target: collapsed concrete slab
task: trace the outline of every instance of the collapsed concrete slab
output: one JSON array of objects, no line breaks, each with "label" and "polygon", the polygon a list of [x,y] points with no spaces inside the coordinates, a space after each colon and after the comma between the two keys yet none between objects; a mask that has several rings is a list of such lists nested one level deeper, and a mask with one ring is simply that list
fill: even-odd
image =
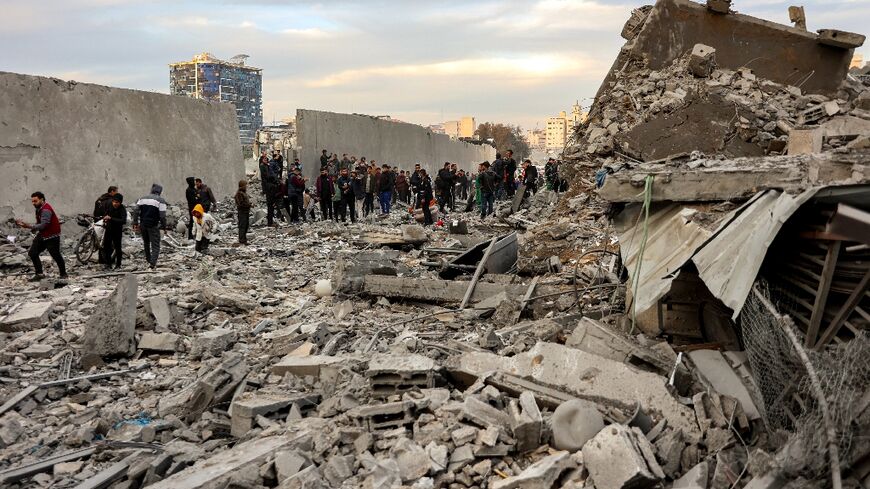
[{"label": "collapsed concrete slab", "polygon": [[490,353],[466,353],[453,358],[448,368],[461,374],[480,376],[488,372],[501,371],[532,379],[564,391],[574,396],[607,406],[611,406],[626,410],[633,410],[639,401],[645,410],[667,419],[668,425],[692,433],[698,433],[694,412],[677,401],[667,389],[664,377],[592,354],[557,344],[540,342],[528,351],[512,357],[503,357]]},{"label": "collapsed concrete slab", "polygon": [[306,431],[292,436],[278,436],[254,439],[243,443],[205,459],[188,468],[149,487],[156,489],[202,489],[224,487],[232,476],[239,470],[247,466],[258,466],[278,451],[287,447],[291,447],[310,435]]},{"label": "collapsed concrete slab", "polygon": [[636,428],[631,428],[618,424],[612,424],[601,431],[583,446],[584,462],[597,489],[624,489],[652,487],[666,476],[653,455],[653,448],[643,434]]},{"label": "collapsed concrete slab", "polygon": [[87,321],[82,340],[84,352],[101,356],[132,355],[136,350],[135,335],[137,296],[138,284],[135,274],[126,274],[119,282],[116,288],[108,298],[98,304],[96,308]]},{"label": "collapsed concrete slab", "polygon": [[[440,303],[461,302],[468,288],[468,282],[428,279],[424,280],[420,279],[374,275],[365,275],[363,285],[363,292],[373,296],[382,296],[390,298],[401,298]],[[523,285],[507,285],[484,282],[477,282],[471,297],[471,302],[477,302],[502,293],[519,301],[529,288]],[[537,286],[536,293],[544,295],[558,291],[555,287]]]}]

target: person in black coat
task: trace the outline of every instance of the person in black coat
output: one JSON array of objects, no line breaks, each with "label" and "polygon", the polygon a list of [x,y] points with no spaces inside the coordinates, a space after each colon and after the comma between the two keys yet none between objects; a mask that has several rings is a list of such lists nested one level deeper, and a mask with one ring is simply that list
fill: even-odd
[{"label": "person in black coat", "polygon": [[417,201],[421,203],[424,217],[424,225],[430,225],[434,223],[431,215],[430,204],[433,198],[433,192],[431,179],[428,176],[425,169],[419,169],[420,182],[418,189]]},{"label": "person in black coat", "polygon": [[123,229],[127,221],[127,212],[123,202],[123,196],[116,192],[112,197],[111,203],[102,219],[106,228],[105,235],[101,252],[106,269],[110,269],[114,257],[115,269],[120,269],[122,261],[122,243]]},{"label": "person in black coat", "polygon": [[187,225],[188,233],[188,239],[193,239],[193,235],[192,231],[193,225],[193,220],[192,211],[197,202],[197,190],[195,186],[195,177],[187,177],[186,180],[188,186],[185,192],[188,210],[188,221]]}]

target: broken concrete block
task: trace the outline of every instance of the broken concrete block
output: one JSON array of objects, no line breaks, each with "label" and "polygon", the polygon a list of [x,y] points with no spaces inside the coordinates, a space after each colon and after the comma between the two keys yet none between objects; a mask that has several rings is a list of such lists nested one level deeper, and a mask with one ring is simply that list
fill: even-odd
[{"label": "broken concrete block", "polygon": [[[747,417],[751,420],[760,419],[760,413],[757,409],[753,392],[758,392],[753,384],[746,385],[751,382],[748,372],[744,375],[738,373],[727,358],[733,358],[738,362],[740,355],[732,355],[728,357],[718,350],[695,350],[688,354],[692,363],[696,368],[701,380],[715,392],[732,397],[738,400]],[[745,368],[745,361],[741,365]]]},{"label": "broken concrete block", "polygon": [[401,394],[408,391],[434,387],[434,373],[436,365],[432,359],[418,354],[374,354],[369,363],[369,367],[366,374],[370,381],[373,395],[377,397],[385,397],[395,394]]},{"label": "broken concrete block", "polygon": [[591,439],[604,428],[604,418],[592,402],[576,399],[561,403],[556,409],[550,419],[554,448],[574,452],[581,449],[586,442]]},{"label": "broken concrete block", "polygon": [[338,292],[351,293],[362,291],[365,276],[370,274],[395,276],[407,273],[410,269],[399,261],[400,251],[389,250],[391,251],[376,251],[350,252],[340,253],[336,260],[336,265],[332,278],[333,289]]},{"label": "broken concrete block", "polygon": [[[495,481],[492,485],[492,489],[550,489],[562,473],[574,465],[568,452],[563,451],[544,457],[528,467],[519,474],[515,476],[500,480]],[[597,485],[596,481],[596,487],[602,487]]]},{"label": "broken concrete block", "polygon": [[171,352],[177,351],[179,344],[181,340],[181,336],[173,333],[158,333],[147,331],[142,334],[138,344],[138,349],[148,351]]},{"label": "broken concrete block", "polygon": [[584,462],[597,489],[614,489],[651,487],[665,477],[654,457],[649,456],[653,448],[639,430],[633,430],[619,424],[612,424],[603,429],[582,447]]},{"label": "broken concrete block", "polygon": [[424,228],[419,225],[403,225],[400,227],[402,234],[402,239],[406,242],[416,244],[428,241],[428,237]]},{"label": "broken concrete block", "polygon": [[674,482],[672,489],[707,489],[709,465],[707,461],[703,461],[695,466]]},{"label": "broken concrete block", "polygon": [[461,418],[470,421],[475,424],[484,428],[491,426],[495,426],[505,430],[509,427],[510,421],[507,414],[472,396],[465,397]]},{"label": "broken concrete block", "polygon": [[451,453],[447,471],[454,472],[475,460],[475,456],[471,445],[465,445],[457,448]]},{"label": "broken concrete block", "polygon": [[356,418],[359,423],[366,425],[369,430],[374,431],[391,429],[405,426],[414,422],[413,414],[415,403],[412,401],[398,401],[400,402],[382,403],[356,407],[348,411],[348,415],[352,418]]},{"label": "broken concrete block", "polygon": [[448,454],[447,447],[436,443],[432,440],[425,448],[425,450],[430,462],[430,473],[434,475],[446,470],[448,463]]},{"label": "broken concrete block", "polygon": [[172,315],[169,304],[166,298],[161,296],[156,296],[148,299],[145,304],[147,310],[154,318],[155,322],[155,326],[158,331],[165,331],[171,323]]},{"label": "broken concrete block", "polygon": [[73,475],[79,472],[85,463],[81,461],[74,461],[72,462],[61,462],[54,465],[53,470],[53,475],[56,477],[64,477]]},{"label": "broken concrete block", "polygon": [[337,357],[320,355],[300,356],[287,355],[277,363],[273,365],[271,370],[273,374],[281,376],[287,373],[302,377],[307,376],[312,376],[316,378],[320,376],[321,367],[339,364],[345,360]]},{"label": "broken concrete block", "polygon": [[393,446],[390,452],[398,464],[400,476],[403,482],[407,482],[416,480],[426,475],[430,470],[432,466],[430,463],[429,456],[425,450],[413,441],[407,438],[403,438]]},{"label": "broken concrete block", "polygon": [[509,408],[510,421],[511,427],[516,443],[516,449],[521,452],[525,452],[535,449],[540,446],[543,423],[542,417],[533,393],[528,391],[525,391],[520,394],[518,403],[512,401]]},{"label": "broken concrete block", "polygon": [[249,368],[241,355],[235,352],[224,353],[223,360],[219,365],[192,382],[180,391],[161,396],[158,405],[158,413],[160,417],[165,417],[171,414],[187,419],[198,419],[199,415],[213,402],[218,403],[228,401],[232,396],[237,386],[247,375]]},{"label": "broken concrete block", "polygon": [[[339,456],[337,455],[330,458],[327,463],[321,466],[323,476],[329,483],[329,487],[340,487],[345,480],[350,479],[353,475],[353,467],[355,459],[353,455]],[[310,486],[302,486],[306,488]]]},{"label": "broken concrete block", "polygon": [[109,297],[100,302],[87,321],[82,339],[83,351],[101,356],[132,355],[135,351],[135,340],[136,306],[138,285],[136,275],[126,274],[119,282],[116,288]]},{"label": "broken concrete block", "polygon": [[0,419],[0,448],[4,448],[15,443],[24,433],[24,428],[22,424],[26,419],[18,413],[13,411],[8,413],[1,418]]},{"label": "broken concrete block", "polygon": [[731,4],[731,0],[707,0],[706,5],[709,10],[718,13],[725,14],[729,14]]},{"label": "broken concrete block", "polygon": [[809,129],[793,129],[789,132],[787,148],[787,155],[812,154],[820,153],[822,149],[824,132],[823,128],[819,127]]},{"label": "broken concrete block", "polygon": [[689,69],[694,76],[704,78],[709,77],[715,67],[715,48],[699,43],[694,45],[689,61]]},{"label": "broken concrete block", "polygon": [[317,466],[311,465],[284,480],[278,487],[281,489],[325,489],[328,487],[320,471]]},{"label": "broken concrete block", "polygon": [[[294,403],[303,402],[299,394],[290,394],[284,395],[276,393],[246,392],[234,400],[231,406],[231,434],[236,437],[242,437],[252,428],[254,419],[258,416],[280,411]],[[308,403],[309,399],[304,401]]]},{"label": "broken concrete block", "polygon": [[51,345],[39,344],[33,344],[19,351],[20,353],[30,358],[50,358],[54,353],[54,349]]},{"label": "broken concrete block", "polygon": [[466,444],[470,442],[476,438],[479,430],[473,427],[468,426],[464,426],[460,428],[451,432],[451,438],[453,441],[455,446],[461,446]]},{"label": "broken concrete block", "polygon": [[200,294],[204,302],[214,307],[224,310],[231,311],[249,311],[257,308],[257,302],[246,294],[238,292],[228,287],[224,287],[216,283],[212,283],[202,287]]},{"label": "broken concrete block", "polygon": [[865,36],[860,34],[832,29],[822,29],[817,31],[818,35],[818,42],[822,44],[845,49],[853,49],[862,46],[866,38]]},{"label": "broken concrete block", "polygon": [[54,304],[50,301],[34,302],[24,303],[17,306],[12,306],[6,314],[0,317],[0,332],[7,332],[28,331],[45,325],[48,320]]},{"label": "broken concrete block", "polygon": [[679,471],[682,453],[686,444],[683,437],[681,429],[671,430],[658,438],[655,442],[655,446],[657,457],[661,465],[663,471],[669,478],[674,478]]},{"label": "broken concrete block", "polygon": [[206,358],[219,355],[220,353],[229,349],[237,340],[237,333],[231,329],[216,329],[204,332],[193,338],[190,354],[192,358]]}]

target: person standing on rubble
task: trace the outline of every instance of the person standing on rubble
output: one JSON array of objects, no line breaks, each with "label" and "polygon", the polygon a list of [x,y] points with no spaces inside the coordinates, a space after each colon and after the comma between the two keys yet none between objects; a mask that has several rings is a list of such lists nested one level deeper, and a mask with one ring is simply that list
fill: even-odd
[{"label": "person standing on rubble", "polygon": [[212,208],[217,212],[217,201],[211,189],[203,183],[201,178],[195,178],[195,184],[197,191],[197,203],[202,205],[206,212],[210,212]]},{"label": "person standing on rubble", "polygon": [[300,218],[303,222],[307,221],[305,213],[304,200],[304,194],[306,183],[306,179],[301,176],[301,170],[295,168],[288,182],[288,197],[292,206],[291,217],[291,222],[298,222]]},{"label": "person standing on rubble", "polygon": [[139,232],[143,240],[146,261],[148,262],[151,269],[156,269],[160,251],[161,230],[166,228],[166,215],[167,203],[161,196],[163,187],[156,183],[151,186],[151,192],[137,201],[136,207],[133,211],[133,226],[134,232]]},{"label": "person standing on rubble", "polygon": [[374,168],[368,167],[366,175],[363,179],[364,189],[365,193],[363,207],[363,213],[362,217],[367,217],[370,213],[374,211],[374,194],[378,189],[376,172]]},{"label": "person standing on rubble", "polygon": [[[496,153],[496,157],[492,164],[487,168],[497,176],[503,176],[504,172],[504,166],[505,164],[500,153]],[[503,182],[503,178],[499,178],[499,179],[496,185],[495,194],[495,198],[499,200],[503,198],[504,191]]]},{"label": "person standing on rubble", "polygon": [[538,172],[536,168],[529,159],[523,160],[523,173],[522,182],[525,186],[524,199],[531,195],[535,194],[537,191]]},{"label": "person standing on rubble", "polygon": [[333,219],[333,206],[332,202],[333,194],[333,179],[328,173],[327,169],[321,168],[319,176],[315,183],[316,194],[319,198],[321,215],[321,220]]},{"label": "person standing on rubble", "polygon": [[384,164],[379,181],[379,200],[381,209],[381,213],[385,215],[390,213],[391,209],[393,189],[395,184],[395,175],[388,164]]},{"label": "person standing on rubble", "polygon": [[438,202],[440,212],[444,214],[445,207],[450,206],[450,198],[453,185],[453,175],[451,172],[450,163],[445,161],[443,168],[439,170],[436,179],[439,197]]},{"label": "person standing on rubble", "polygon": [[272,156],[269,162],[269,166],[270,170],[275,177],[279,179],[283,177],[283,169],[284,165],[283,156],[280,155],[280,151],[273,151]]},{"label": "person standing on rubble", "polygon": [[49,254],[58,266],[60,279],[68,279],[63,257],[60,250],[61,239],[61,225],[57,215],[51,206],[45,200],[45,195],[38,191],[31,194],[31,202],[35,209],[36,223],[32,225],[19,219],[15,221],[18,226],[28,229],[36,233],[28,253],[34,266],[35,274],[29,281],[39,281],[45,278],[40,256],[43,251],[48,250]]},{"label": "person standing on rubble", "polygon": [[237,208],[238,222],[238,242],[242,245],[247,245],[247,233],[249,228],[251,203],[250,199],[247,193],[247,188],[248,182],[245,180],[239,180],[238,189],[234,197],[234,200]]},{"label": "person standing on rubble", "polygon": [[488,162],[484,162],[479,166],[478,179],[478,184],[480,191],[480,197],[481,219],[485,219],[487,215],[493,214],[495,195],[500,179],[497,173],[492,171]]},{"label": "person standing on rubble", "polygon": [[409,203],[409,183],[404,170],[400,170],[396,178],[395,189],[396,187],[397,201],[407,204]]},{"label": "person standing on rubble", "polygon": [[550,157],[547,162],[544,169],[545,183],[545,188],[551,191],[556,190],[555,185],[558,179],[558,168],[554,158]]},{"label": "person standing on rubble", "polygon": [[360,173],[355,170],[350,171],[351,187],[354,193],[354,211],[356,217],[362,216],[362,213],[364,205],[364,179],[360,177]]},{"label": "person standing on rubble", "polygon": [[420,183],[418,187],[417,202],[421,203],[424,220],[424,225],[431,225],[434,223],[432,218],[430,206],[433,199],[434,198],[432,184],[431,180],[427,174],[426,170],[421,168],[419,171]]},{"label": "person standing on rubble", "polygon": [[[118,187],[116,186],[110,186],[105,194],[103,194],[95,201],[93,214],[94,222],[96,223],[103,220],[102,218],[107,215],[112,205],[112,196],[117,193]],[[105,235],[105,225],[95,227],[98,242],[102,243]],[[104,256],[101,252],[98,257],[98,263],[104,264]]]},{"label": "person standing on rubble", "polygon": [[346,222],[346,215],[349,214],[350,216],[351,223],[356,223],[355,196],[353,188],[353,184],[350,176],[344,169],[342,172],[337,182],[341,193],[341,214],[342,222]]},{"label": "person standing on rubble", "polygon": [[513,151],[509,148],[506,152],[504,162],[504,188],[508,198],[513,198],[516,188],[516,174],[518,166],[516,161],[513,157]]},{"label": "person standing on rubble", "polygon": [[120,269],[122,261],[122,246],[123,228],[127,221],[127,212],[123,202],[123,195],[116,192],[112,196],[111,203],[107,212],[102,218],[105,226],[105,237],[103,241],[103,246],[100,251],[103,256],[103,262],[106,269],[110,269],[114,257],[115,269]]},{"label": "person standing on rubble", "polygon": [[259,168],[262,190],[267,203],[267,226],[271,227],[275,225],[273,219],[276,211],[275,200],[275,195],[277,191],[277,181],[268,165],[268,159],[264,152],[260,159]]},{"label": "person standing on rubble", "polygon": [[468,190],[469,182],[468,177],[464,170],[460,169],[457,173],[456,180],[455,191],[455,195],[461,200],[466,201],[468,198]]},{"label": "person standing on rubble", "polygon": [[201,204],[197,204],[192,213],[194,217],[195,251],[206,254],[212,237],[217,229],[217,222],[212,215],[206,212]]},{"label": "person standing on rubble", "polygon": [[[186,180],[188,186],[185,193],[188,211],[188,220],[187,225],[188,235],[188,239],[193,239],[193,219],[192,212],[193,208],[197,203],[197,190],[195,186],[195,177],[187,177]],[[261,160],[266,157],[264,151]]]}]

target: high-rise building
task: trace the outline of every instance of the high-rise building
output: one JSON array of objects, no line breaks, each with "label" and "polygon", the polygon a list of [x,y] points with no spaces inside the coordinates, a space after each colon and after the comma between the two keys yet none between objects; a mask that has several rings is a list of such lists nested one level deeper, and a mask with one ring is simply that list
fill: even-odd
[{"label": "high-rise building", "polygon": [[170,64],[170,94],[181,95],[208,100],[232,103],[235,107],[239,126],[239,134],[242,145],[252,145],[257,131],[263,124],[262,101],[262,69],[244,65],[247,55],[239,55],[225,61],[216,58],[208,52],[194,56],[192,60]]},{"label": "high-rise building", "polygon": [[548,118],[546,128],[546,150],[563,150],[566,144],[568,123],[567,113],[562,110],[558,116]]}]

